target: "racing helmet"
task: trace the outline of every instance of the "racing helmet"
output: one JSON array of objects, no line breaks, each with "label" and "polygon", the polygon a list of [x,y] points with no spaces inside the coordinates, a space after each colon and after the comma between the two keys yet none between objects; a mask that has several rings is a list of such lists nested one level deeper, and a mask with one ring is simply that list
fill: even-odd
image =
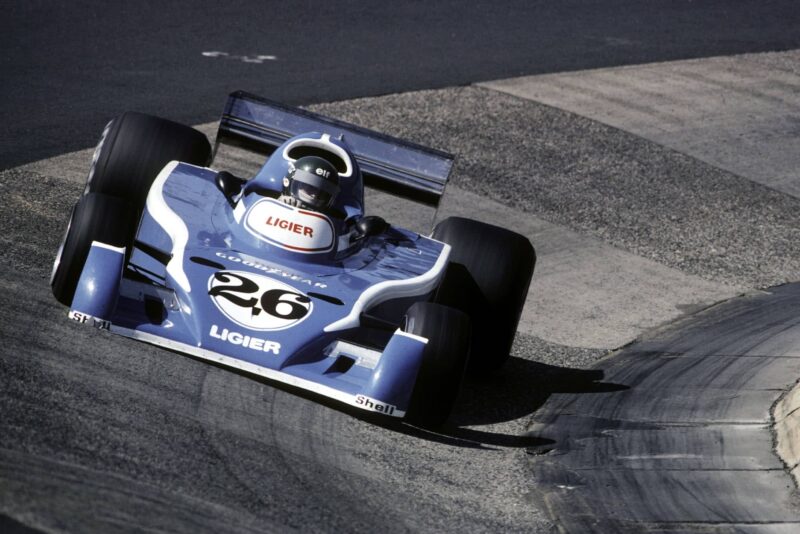
[{"label": "racing helmet", "polygon": [[332,205],[340,189],[338,173],[333,165],[323,158],[316,156],[305,156],[297,159],[294,163],[290,163],[288,172],[283,181],[283,197],[292,200],[294,204],[316,210],[324,209]]}]

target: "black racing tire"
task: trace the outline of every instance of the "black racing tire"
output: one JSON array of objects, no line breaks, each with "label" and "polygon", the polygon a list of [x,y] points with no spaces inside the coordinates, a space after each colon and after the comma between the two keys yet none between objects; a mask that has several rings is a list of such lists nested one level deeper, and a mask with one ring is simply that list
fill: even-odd
[{"label": "black racing tire", "polygon": [[125,199],[141,213],[151,185],[158,174],[169,161],[176,160],[200,166],[206,166],[211,160],[211,146],[205,135],[190,127],[161,118],[134,112],[127,112],[108,123],[95,150],[84,193],[100,193]]},{"label": "black racing tire", "polygon": [[468,316],[460,311],[437,304],[426,302],[419,302],[412,305],[406,314],[404,331],[429,339],[423,353],[421,366],[418,372],[406,420],[418,426],[428,428],[436,428],[444,424],[451,412],[458,395],[469,357],[470,320]]},{"label": "black racing tire", "polygon": [[507,229],[460,217],[451,217],[441,222],[435,227],[432,237],[452,246],[447,270],[435,296],[435,302],[461,310],[471,316],[472,326],[470,372],[480,373],[499,369],[508,358],[528,292],[536,261],[534,248],[526,237]]},{"label": "black racing tire", "polygon": [[90,193],[81,197],[73,209],[66,233],[58,250],[51,275],[51,287],[56,300],[67,306],[71,305],[84,264],[93,240],[119,247],[125,247],[136,225],[135,211],[129,203],[120,198],[94,193]]}]

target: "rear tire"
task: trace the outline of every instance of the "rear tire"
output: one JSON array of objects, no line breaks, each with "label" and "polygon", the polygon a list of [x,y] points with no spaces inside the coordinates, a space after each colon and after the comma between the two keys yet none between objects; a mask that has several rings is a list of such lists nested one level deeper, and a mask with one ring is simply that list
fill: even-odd
[{"label": "rear tire", "polygon": [[95,151],[87,180],[86,193],[100,193],[125,199],[141,213],[151,185],[158,174],[169,161],[176,160],[200,166],[208,165],[211,157],[211,147],[205,135],[187,126],[157,117],[133,112],[127,112],[111,121],[105,128]]},{"label": "rear tire", "polygon": [[128,240],[135,228],[135,213],[131,205],[119,198],[95,193],[90,193],[81,197],[73,210],[68,227],[57,254],[51,276],[51,287],[56,300],[67,306],[71,305],[82,270],[93,241],[98,241],[112,246],[123,247],[127,246]]},{"label": "rear tire", "polygon": [[435,428],[441,426],[448,418],[457,397],[466,367],[469,355],[470,324],[469,317],[460,311],[433,303],[419,302],[410,307],[406,315],[405,331],[428,339],[423,354],[422,362],[418,372],[407,416],[408,420],[414,424],[422,427]]},{"label": "rear tire", "polygon": [[470,372],[485,372],[499,369],[508,358],[527,295],[536,260],[534,248],[526,237],[506,229],[460,217],[452,217],[438,223],[431,237],[451,245],[450,263],[435,298],[436,302],[461,310],[470,316],[472,323],[472,333],[470,367]]}]

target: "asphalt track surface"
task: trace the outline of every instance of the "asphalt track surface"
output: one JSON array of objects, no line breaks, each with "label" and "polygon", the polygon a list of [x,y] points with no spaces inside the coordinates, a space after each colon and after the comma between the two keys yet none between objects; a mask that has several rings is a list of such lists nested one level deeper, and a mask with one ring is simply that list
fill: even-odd
[{"label": "asphalt track surface", "polygon": [[[90,531],[251,532],[298,530],[333,531],[613,531],[646,527],[652,531],[793,532],[799,521],[788,478],[771,452],[767,408],[797,376],[796,288],[791,286],[735,299],[695,316],[703,301],[668,301],[689,319],[603,360],[626,336],[581,337],[575,331],[605,313],[600,303],[578,318],[572,308],[551,311],[564,319],[545,330],[523,330],[503,373],[468,381],[450,425],[437,435],[404,426],[386,426],[288,390],[156,348],[72,325],[51,297],[47,283],[52,256],[88,165],[87,152],[0,172],[3,307],[0,311],[0,407],[0,531]],[[567,112],[481,88],[465,87],[315,105],[316,110],[458,153],[452,192],[474,210],[492,203],[511,205],[499,221],[542,220],[539,272],[547,274],[561,252],[555,244],[567,231],[594,239],[597,248],[648,260],[643,272],[662,278],[655,265],[674,273],[689,287],[713,287],[726,296],[800,279],[796,252],[800,200],[640,138]],[[689,381],[666,400],[691,399],[709,385],[705,415],[688,405],[665,402],[643,402],[660,382],[682,374]],[[757,481],[762,515],[735,505],[738,478],[713,478],[726,469]],[[650,496],[677,505],[653,508],[651,500],[596,500],[609,486],[629,496]],[[702,473],[682,487],[679,471]],[[719,428],[720,435],[694,433],[702,425]],[[681,361],[694,362],[696,374],[679,370]],[[662,509],[678,511],[679,521],[656,514]],[[737,426],[731,409],[739,408],[745,424]],[[748,44],[759,51],[767,39],[756,37]],[[60,141],[58,153],[69,151],[72,141]],[[768,372],[776,362],[785,364],[782,373]],[[715,457],[721,443],[731,455]],[[747,434],[725,434],[742,425]],[[524,166],[536,168],[523,182]]]},{"label": "asphalt track surface", "polygon": [[[460,85],[515,76],[749,52],[784,50],[800,47],[796,2],[789,0],[652,0],[471,1],[409,2],[185,1],[169,2],[150,1],[131,3],[34,1],[5,3],[0,21],[0,118],[0,169],[90,146],[109,118],[125,110],[142,111],[193,124],[216,120],[226,93],[240,88],[294,105]],[[203,52],[220,52],[227,55],[203,56]]]}]

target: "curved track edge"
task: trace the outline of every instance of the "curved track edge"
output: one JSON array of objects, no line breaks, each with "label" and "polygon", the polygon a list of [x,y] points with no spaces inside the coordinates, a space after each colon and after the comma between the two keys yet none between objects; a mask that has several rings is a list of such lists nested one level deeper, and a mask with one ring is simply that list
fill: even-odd
[{"label": "curved track edge", "polygon": [[[556,442],[544,450],[531,450],[529,465],[535,484],[535,500],[546,510],[560,532],[796,532],[800,523],[793,481],[772,448],[772,405],[800,376],[800,284],[790,284],[733,300],[699,313],[695,318],[659,332],[594,365],[604,378],[578,393],[553,395],[536,415],[530,434]],[[789,395],[797,403],[799,394]]]}]

